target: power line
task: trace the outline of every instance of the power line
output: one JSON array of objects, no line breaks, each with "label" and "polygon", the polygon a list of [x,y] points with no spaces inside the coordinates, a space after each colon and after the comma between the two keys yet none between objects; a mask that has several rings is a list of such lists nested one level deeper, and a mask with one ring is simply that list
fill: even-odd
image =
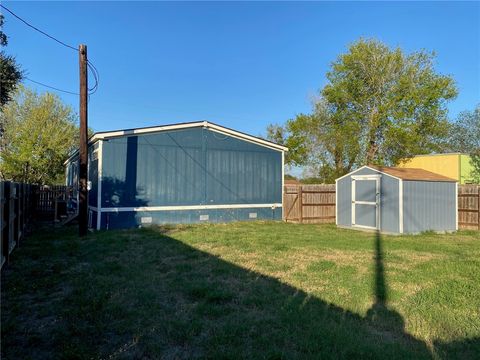
[{"label": "power line", "polygon": [[6,7],[4,5],[0,4],[1,9],[2,8],[8,12],[16,18],[31,28],[44,35],[62,45],[73,50],[78,52],[79,50],[76,48],[63,42],[52,36],[32,25],[25,20],[19,16],[17,15]]},{"label": "power line", "polygon": [[[0,3],[0,7],[2,8],[31,28],[46,36],[51,39],[64,46],[78,52],[79,50],[76,48],[63,42],[43,31],[34,26],[22,18],[6,7]],[[88,60],[87,65],[91,72],[93,76],[95,81],[95,85],[91,88],[88,89],[89,95],[93,94],[98,90],[99,82],[100,77],[99,72],[95,66],[92,62]],[[80,94],[76,93],[56,88],[33,80],[28,78],[25,78],[28,80],[51,89],[59,91],[76,95]]]},{"label": "power line", "polygon": [[79,93],[77,93],[61,89],[45,84],[31,79],[27,77],[23,77],[27,80],[33,83],[43,86],[47,88],[49,88],[53,90],[65,93],[75,95],[79,95]]}]

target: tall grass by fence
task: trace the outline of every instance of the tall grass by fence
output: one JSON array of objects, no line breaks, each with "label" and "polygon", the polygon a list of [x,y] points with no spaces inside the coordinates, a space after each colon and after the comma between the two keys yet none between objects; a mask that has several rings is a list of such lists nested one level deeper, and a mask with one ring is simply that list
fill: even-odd
[{"label": "tall grass by fence", "polygon": [[[331,184],[323,185],[286,185],[284,188],[284,220],[289,221],[311,223],[335,223],[335,185]],[[458,192],[458,220],[460,229],[480,230],[480,185],[459,185]]]}]

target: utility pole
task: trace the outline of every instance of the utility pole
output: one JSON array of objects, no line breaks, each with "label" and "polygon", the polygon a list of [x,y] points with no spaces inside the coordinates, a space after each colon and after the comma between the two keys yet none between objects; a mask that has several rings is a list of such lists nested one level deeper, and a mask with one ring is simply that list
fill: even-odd
[{"label": "utility pole", "polygon": [[88,113],[87,102],[88,98],[87,61],[87,46],[82,44],[79,47],[79,59],[80,81],[80,133],[79,156],[79,213],[78,217],[79,221],[79,236],[86,236],[88,229],[87,219],[88,219],[88,206],[87,202],[88,196],[87,184],[88,154]]}]

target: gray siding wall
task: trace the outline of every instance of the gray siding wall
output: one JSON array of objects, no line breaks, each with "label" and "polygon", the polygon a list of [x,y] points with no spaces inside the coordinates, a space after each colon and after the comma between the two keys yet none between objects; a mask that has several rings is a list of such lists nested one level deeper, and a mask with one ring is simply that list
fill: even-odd
[{"label": "gray siding wall", "polygon": [[380,209],[380,221],[381,231],[399,233],[399,181],[389,176],[370,169],[365,168],[354,172],[346,177],[337,181],[337,224],[343,226],[351,226],[352,222],[351,205],[351,175],[374,175],[378,174],[382,175],[380,183],[381,192]]},{"label": "gray siding wall", "polygon": [[351,218],[351,176],[344,177],[346,178],[338,180],[336,185],[337,207],[337,224],[343,226],[351,226],[352,221]]},{"label": "gray siding wall", "polygon": [[194,128],[110,139],[103,144],[102,175],[102,207],[174,206],[189,205],[246,204],[266,204],[282,202],[282,153],[259,145],[201,128]]},{"label": "gray siding wall", "polygon": [[382,173],[381,184],[381,213],[380,217],[381,227],[381,231],[396,233],[400,232],[399,225],[399,180],[386,175]]},{"label": "gray siding wall", "polygon": [[440,231],[452,231],[456,229],[456,183],[444,182],[412,181],[404,181],[403,184],[404,201],[403,205],[404,229],[404,233],[416,233],[429,230]]},{"label": "gray siding wall", "polygon": [[[126,136],[104,140],[102,148],[102,207],[131,207],[154,206],[264,204],[282,203],[282,152],[230,136],[201,128],[193,128],[149,134]],[[222,222],[240,220],[271,219],[282,220],[282,207],[268,208],[246,208],[133,212],[102,212],[101,228],[130,227],[140,225],[142,217],[150,218],[153,224],[200,222],[200,216],[209,216],[209,222]],[[99,147],[99,142],[89,147],[89,180],[92,186],[89,192],[89,225],[96,228],[97,212],[91,207],[98,207],[98,153],[93,151]],[[78,154],[66,164],[66,183],[71,186],[78,187]]]}]

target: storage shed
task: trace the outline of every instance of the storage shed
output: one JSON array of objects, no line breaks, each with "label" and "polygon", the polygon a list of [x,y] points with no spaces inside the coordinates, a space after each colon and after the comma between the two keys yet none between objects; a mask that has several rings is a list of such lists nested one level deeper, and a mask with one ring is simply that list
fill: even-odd
[{"label": "storage shed", "polygon": [[453,179],[421,169],[412,169],[389,167],[364,166],[336,180],[336,225],[343,227],[376,230],[387,233],[399,234],[404,233],[417,233],[430,230],[442,232],[447,231],[454,231],[458,229],[457,194],[457,182]]},{"label": "storage shed", "polygon": [[[96,229],[124,228],[152,224],[208,222],[225,222],[239,220],[282,219],[284,152],[288,149],[277,144],[237,131],[205,121],[96,133],[89,139],[88,189],[89,227]],[[78,152],[66,161],[66,184],[78,188]]]}]

